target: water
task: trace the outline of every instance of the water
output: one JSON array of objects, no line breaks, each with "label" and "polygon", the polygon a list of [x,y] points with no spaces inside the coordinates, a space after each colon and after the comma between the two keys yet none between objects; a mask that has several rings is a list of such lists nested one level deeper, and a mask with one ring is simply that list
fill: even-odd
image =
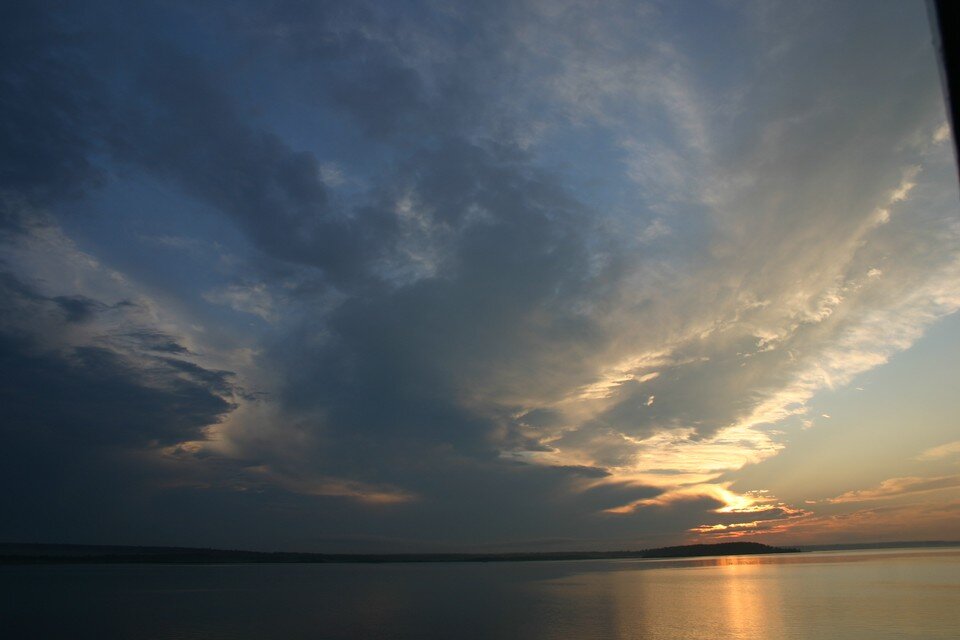
[{"label": "water", "polygon": [[368,638],[373,639],[633,639],[637,640],[752,639],[879,640],[897,638],[960,638],[960,549],[838,552],[660,561],[625,560],[528,563],[343,565],[137,565],[0,567],[0,638],[171,640],[203,639],[276,640]]}]

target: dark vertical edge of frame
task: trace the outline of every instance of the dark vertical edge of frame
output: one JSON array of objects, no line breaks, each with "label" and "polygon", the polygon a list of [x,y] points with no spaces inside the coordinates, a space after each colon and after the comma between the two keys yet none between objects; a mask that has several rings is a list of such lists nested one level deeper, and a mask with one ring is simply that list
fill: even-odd
[{"label": "dark vertical edge of frame", "polygon": [[957,135],[957,126],[960,119],[957,102],[960,97],[960,89],[958,77],[960,73],[960,56],[957,26],[960,22],[960,3],[956,0],[927,0],[927,6],[932,32],[934,46],[939,60],[940,72],[946,106],[953,135],[955,157],[960,168],[960,142]]}]

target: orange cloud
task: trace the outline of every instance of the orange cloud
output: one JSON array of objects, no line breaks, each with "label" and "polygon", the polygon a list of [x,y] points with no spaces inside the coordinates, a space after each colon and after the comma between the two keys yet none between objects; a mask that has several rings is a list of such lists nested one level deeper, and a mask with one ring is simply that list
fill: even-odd
[{"label": "orange cloud", "polygon": [[932,491],[960,486],[960,475],[953,475],[932,478],[916,477],[907,477],[891,478],[883,481],[876,487],[870,489],[849,491],[826,501],[830,503],[840,503],[857,502],[893,498],[902,495]]},{"label": "orange cloud", "polygon": [[960,456],[960,441],[955,441],[925,450],[915,458],[922,461],[941,459],[953,456]]},{"label": "orange cloud", "polygon": [[305,495],[339,497],[346,498],[370,505],[388,505],[406,503],[417,499],[416,495],[400,488],[384,484],[373,484],[350,479],[327,476],[306,478],[278,472],[266,466],[260,466],[247,469],[255,474],[268,477],[270,482],[292,492]]},{"label": "orange cloud", "polygon": [[960,500],[942,504],[887,505],[837,514],[813,516],[797,520],[777,529],[754,531],[755,537],[759,534],[780,534],[777,541],[795,544],[814,543],[829,543],[849,541],[869,542],[903,540],[905,531],[909,531],[912,538],[919,540],[941,540],[949,532],[960,531]]}]

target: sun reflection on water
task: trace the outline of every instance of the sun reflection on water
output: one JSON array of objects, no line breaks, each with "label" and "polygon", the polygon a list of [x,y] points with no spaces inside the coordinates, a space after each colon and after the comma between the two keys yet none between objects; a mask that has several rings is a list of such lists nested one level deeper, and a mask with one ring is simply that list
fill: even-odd
[{"label": "sun reflection on water", "polygon": [[[564,629],[576,631],[567,637],[628,640],[799,639],[835,640],[893,638],[892,631],[923,628],[924,634],[915,637],[952,638],[948,629],[960,630],[960,618],[953,613],[960,602],[960,587],[953,572],[960,557],[958,552],[877,551],[765,556],[736,556],[654,561],[626,561],[596,565],[597,570],[567,576],[561,581],[543,583],[551,597],[563,601]],[[536,638],[557,638],[556,627],[546,626]],[[577,611],[603,612],[588,618],[579,616]],[[564,589],[549,588],[563,583]]]}]

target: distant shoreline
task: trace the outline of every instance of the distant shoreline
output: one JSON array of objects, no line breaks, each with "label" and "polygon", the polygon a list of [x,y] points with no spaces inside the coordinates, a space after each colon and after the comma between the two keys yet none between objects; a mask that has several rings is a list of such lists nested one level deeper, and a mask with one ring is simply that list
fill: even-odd
[{"label": "distant shoreline", "polygon": [[330,554],[287,552],[264,552],[191,548],[161,547],[127,547],[84,545],[0,544],[0,565],[25,564],[242,564],[287,563],[317,564],[326,563],[427,563],[450,562],[516,562],[606,559],[661,559],[718,556],[799,553],[800,549],[775,547],[753,542],[732,542],[726,543],[689,545],[640,550],[600,551],[487,553],[408,553],[386,554]]},{"label": "distant shoreline", "polygon": [[0,565],[111,564],[354,564],[476,562],[534,562],[576,560],[640,559],[671,559],[799,553],[816,551],[959,547],[960,541],[923,541],[919,542],[877,543],[838,545],[809,545],[787,548],[751,542],[737,542],[675,546],[644,550],[488,553],[416,553],[336,554],[285,552],[266,552],[196,548],[49,544],[0,544]]}]

